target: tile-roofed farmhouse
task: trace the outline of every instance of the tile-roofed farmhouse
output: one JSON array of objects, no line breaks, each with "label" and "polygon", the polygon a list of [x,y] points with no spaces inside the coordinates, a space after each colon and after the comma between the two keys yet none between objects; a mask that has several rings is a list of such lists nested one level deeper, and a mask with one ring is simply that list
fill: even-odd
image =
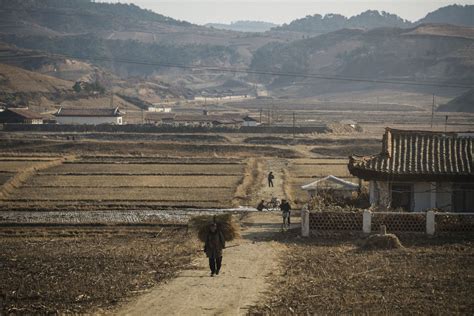
[{"label": "tile-roofed farmhouse", "polygon": [[369,189],[370,201],[372,205],[388,208],[400,208],[412,211],[419,211],[432,208],[455,211],[474,211],[474,137],[468,134],[449,133],[425,131],[416,131],[400,130],[387,128],[382,140],[382,153],[370,156],[350,156],[348,167],[351,174],[369,182]]},{"label": "tile-roofed farmhouse", "polygon": [[399,130],[387,128],[382,141],[382,151],[379,155],[361,157],[355,156],[350,157],[349,169],[352,174],[366,180],[373,179],[382,179],[400,180],[417,179],[421,177],[425,180],[432,180],[461,179],[474,181],[474,137],[460,136],[455,133],[449,133]]}]

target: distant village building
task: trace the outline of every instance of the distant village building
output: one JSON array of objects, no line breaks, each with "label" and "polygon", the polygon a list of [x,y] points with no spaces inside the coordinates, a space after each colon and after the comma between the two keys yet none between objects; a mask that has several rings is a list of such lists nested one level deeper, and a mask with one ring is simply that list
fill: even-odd
[{"label": "distant village building", "polygon": [[171,107],[167,107],[156,105],[152,105],[154,106],[149,106],[147,109],[148,112],[168,113],[170,113],[172,112],[172,108]]},{"label": "distant village building", "polygon": [[259,125],[257,120],[247,115],[242,119],[243,121],[243,126],[248,127],[253,127]]},{"label": "distant village building", "polygon": [[358,127],[358,123],[352,120],[347,119],[345,120],[341,120],[339,123],[342,125],[349,126],[355,129]]},{"label": "distant village building", "polygon": [[43,124],[43,117],[37,113],[31,111],[26,108],[8,108],[1,112],[0,113],[0,123],[7,123],[28,124]]},{"label": "distant village building", "polygon": [[441,209],[446,211],[469,212],[474,211],[474,137],[452,133],[447,133],[423,131],[413,131],[399,130],[387,128],[382,141],[382,152],[377,155],[360,157],[356,156],[351,156],[348,167],[351,174],[369,182],[370,201],[372,205],[384,207],[399,208],[409,211],[422,211],[428,209]]},{"label": "distant village building", "polygon": [[161,125],[169,125],[177,127],[209,127],[207,128],[218,127],[239,128],[244,124],[244,120],[238,116],[228,115],[187,115],[183,114],[181,115],[177,115],[161,113],[147,113],[145,119],[146,123],[150,124]]},{"label": "distant village building", "polygon": [[121,113],[118,107],[114,108],[61,108],[54,114],[56,118],[58,124],[80,124],[91,125],[108,124],[123,125],[123,113]]}]

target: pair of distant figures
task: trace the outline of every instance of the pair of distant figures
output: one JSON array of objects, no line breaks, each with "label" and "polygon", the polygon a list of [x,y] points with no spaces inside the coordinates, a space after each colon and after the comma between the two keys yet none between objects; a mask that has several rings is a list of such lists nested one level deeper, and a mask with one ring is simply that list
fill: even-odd
[{"label": "pair of distant figures", "polygon": [[290,223],[291,207],[288,201],[284,199],[281,200],[281,203],[277,198],[273,197],[272,198],[267,204],[264,199],[258,204],[257,209],[258,211],[262,211],[265,209],[268,211],[273,210],[279,207],[282,213],[283,221],[283,228],[288,228],[290,225]]}]

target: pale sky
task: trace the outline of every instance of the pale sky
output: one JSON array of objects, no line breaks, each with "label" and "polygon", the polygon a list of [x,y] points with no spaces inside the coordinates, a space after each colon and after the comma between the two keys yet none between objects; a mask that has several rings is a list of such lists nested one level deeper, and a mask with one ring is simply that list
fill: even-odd
[{"label": "pale sky", "polygon": [[124,1],[110,0],[105,2],[112,2],[133,3],[139,6],[176,19],[188,21],[197,24],[203,24],[212,22],[225,23],[240,20],[256,20],[272,22],[279,24],[288,23],[295,19],[314,14],[338,13],[349,17],[370,9],[393,13],[411,21],[417,20],[423,17],[429,12],[433,11],[440,7],[452,4],[474,4],[474,0],[467,1],[419,0],[335,0],[331,1],[305,0],[286,1],[276,0],[216,0],[212,1],[186,0],[142,0]]}]

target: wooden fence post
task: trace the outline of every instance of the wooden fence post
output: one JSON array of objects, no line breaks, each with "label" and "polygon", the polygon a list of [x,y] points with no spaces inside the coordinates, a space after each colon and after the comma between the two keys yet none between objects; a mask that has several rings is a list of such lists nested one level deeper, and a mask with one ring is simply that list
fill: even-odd
[{"label": "wooden fence post", "polygon": [[367,234],[371,233],[371,226],[372,212],[368,210],[364,210],[363,213],[363,233],[367,233]]}]

